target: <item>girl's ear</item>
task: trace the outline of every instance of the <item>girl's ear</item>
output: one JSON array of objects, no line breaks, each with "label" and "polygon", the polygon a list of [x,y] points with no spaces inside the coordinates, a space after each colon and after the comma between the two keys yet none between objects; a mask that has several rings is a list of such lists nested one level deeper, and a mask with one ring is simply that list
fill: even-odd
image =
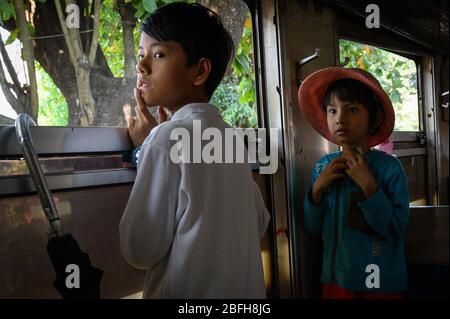
[{"label": "girl's ear", "polygon": [[196,73],[195,75],[193,84],[196,86],[200,86],[204,84],[206,82],[211,71],[211,62],[209,59],[205,58],[201,58],[198,63],[196,69]]}]

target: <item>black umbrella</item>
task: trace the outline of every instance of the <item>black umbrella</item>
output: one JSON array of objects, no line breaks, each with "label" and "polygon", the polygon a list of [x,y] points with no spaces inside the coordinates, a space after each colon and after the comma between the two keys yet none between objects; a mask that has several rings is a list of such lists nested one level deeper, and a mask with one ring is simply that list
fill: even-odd
[{"label": "black umbrella", "polygon": [[100,298],[100,283],[103,271],[92,266],[88,254],[82,252],[77,241],[69,234],[62,231],[62,224],[55,206],[36,153],[30,132],[29,124],[36,125],[32,118],[27,114],[19,114],[15,122],[16,134],[29,170],[36,187],[45,215],[50,224],[49,239],[47,246],[47,250],[56,273],[56,278],[53,284],[63,298]]}]

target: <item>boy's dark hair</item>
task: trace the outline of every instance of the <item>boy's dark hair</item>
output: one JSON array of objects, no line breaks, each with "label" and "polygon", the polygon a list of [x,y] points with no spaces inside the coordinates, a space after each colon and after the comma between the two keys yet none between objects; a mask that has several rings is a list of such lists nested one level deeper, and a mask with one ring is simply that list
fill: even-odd
[{"label": "boy's dark hair", "polygon": [[205,85],[205,92],[210,98],[222,79],[225,73],[230,59],[234,52],[234,43],[229,33],[225,28],[220,17],[211,10],[199,4],[177,3],[172,3],[159,8],[148,18],[142,24],[141,31],[159,41],[174,41],[179,43],[182,47],[187,57],[188,67],[198,63],[201,58],[208,58],[211,62],[211,71]]},{"label": "boy's dark hair", "polygon": [[344,78],[346,79],[341,79],[334,82],[329,86],[324,96],[323,103],[323,107],[326,113],[327,106],[331,103],[330,102],[332,95],[338,98],[342,101],[350,101],[362,104],[369,112],[369,122],[370,134],[375,133],[378,128],[385,118],[385,114],[383,109],[375,92],[361,82],[350,78]]}]

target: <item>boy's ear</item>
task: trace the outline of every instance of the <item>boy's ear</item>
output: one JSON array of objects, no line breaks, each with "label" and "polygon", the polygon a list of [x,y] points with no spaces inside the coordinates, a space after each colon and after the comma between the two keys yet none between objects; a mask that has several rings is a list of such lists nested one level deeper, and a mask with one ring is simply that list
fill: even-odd
[{"label": "boy's ear", "polygon": [[201,58],[198,63],[197,66],[197,72],[195,76],[193,84],[196,86],[199,86],[205,83],[211,71],[211,62],[209,59],[205,58]]}]

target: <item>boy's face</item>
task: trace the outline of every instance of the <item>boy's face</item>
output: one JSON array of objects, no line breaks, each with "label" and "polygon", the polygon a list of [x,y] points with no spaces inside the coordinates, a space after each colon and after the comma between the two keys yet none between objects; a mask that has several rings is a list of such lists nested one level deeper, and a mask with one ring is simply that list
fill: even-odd
[{"label": "boy's face", "polygon": [[369,114],[367,109],[360,103],[348,101],[342,101],[332,93],[329,105],[327,107],[327,116],[328,128],[330,132],[335,139],[342,146],[346,146],[355,147],[360,146],[365,147],[367,143],[370,134],[369,129]]},{"label": "boy's face", "polygon": [[160,42],[142,32],[139,47],[138,54],[139,60],[136,66],[137,74],[137,86],[147,106],[163,106],[173,112],[185,105],[192,102],[196,102],[196,96],[198,93],[198,88],[193,85],[197,70],[195,65],[190,67],[187,66],[187,58],[180,44],[174,41],[168,41]]}]

